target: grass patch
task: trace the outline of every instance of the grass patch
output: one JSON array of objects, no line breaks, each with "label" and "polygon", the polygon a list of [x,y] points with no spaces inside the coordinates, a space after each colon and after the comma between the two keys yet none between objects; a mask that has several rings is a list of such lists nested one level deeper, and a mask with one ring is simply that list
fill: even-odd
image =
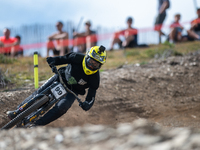
[{"label": "grass patch", "polygon": [[141,65],[145,65],[149,63],[145,61],[144,61],[143,61],[139,64]]},{"label": "grass patch", "polygon": [[[24,57],[17,59],[17,61],[13,61],[12,63],[8,63],[0,64],[0,67],[3,72],[4,72],[5,76],[6,79],[10,81],[10,84],[13,84],[13,88],[17,88],[28,85],[29,83],[34,84],[34,72],[33,57]],[[39,70],[39,81],[41,81],[45,80],[49,78],[53,75],[49,66],[46,62],[46,59],[41,57],[38,58]]]},{"label": "grass patch", "polygon": [[[100,71],[101,72],[106,70],[111,69],[117,68],[125,64],[134,64],[139,63],[137,64],[143,65],[148,64],[149,60],[153,58],[165,58],[169,56],[170,55],[172,56],[183,55],[187,53],[192,52],[199,50],[200,50],[200,45],[199,41],[194,41],[196,42],[192,42],[180,43],[175,45],[168,43],[166,43],[158,45],[150,45],[149,47],[143,48],[137,48],[122,50],[107,51],[107,58],[106,62],[102,67]],[[8,82],[13,85],[12,87],[14,88],[24,86],[31,83],[34,87],[34,72],[33,57],[23,57],[18,59],[14,59],[0,55],[0,67],[1,71],[4,73],[4,79]],[[39,71],[39,81],[42,81],[47,79],[51,77],[53,74],[49,66],[46,61],[46,58],[39,57],[38,59]],[[5,89],[9,89],[7,88],[5,87]],[[57,66],[60,67],[62,66]]]},{"label": "grass patch", "polygon": [[125,52],[125,54],[126,57],[136,56],[140,55],[140,52],[138,51],[129,51]]},{"label": "grass patch", "polygon": [[6,77],[1,69],[0,70],[0,88],[3,87],[7,86],[6,85],[9,81]]},{"label": "grass patch", "polygon": [[147,58],[154,58],[154,56],[158,53],[160,52],[158,50],[154,50],[150,49],[148,50],[147,50],[143,53],[145,54]]},{"label": "grass patch", "polygon": [[0,54],[0,64],[12,64],[17,61],[17,59],[11,58],[6,56],[2,54]]}]

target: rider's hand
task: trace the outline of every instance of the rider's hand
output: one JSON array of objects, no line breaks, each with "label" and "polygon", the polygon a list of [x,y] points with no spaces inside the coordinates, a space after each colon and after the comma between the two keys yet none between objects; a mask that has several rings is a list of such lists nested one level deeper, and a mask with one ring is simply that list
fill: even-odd
[{"label": "rider's hand", "polygon": [[79,106],[82,107],[83,103],[84,102],[79,102]]},{"label": "rider's hand", "polygon": [[55,65],[55,61],[53,57],[47,57],[46,60],[51,68],[52,67]]},{"label": "rider's hand", "polygon": [[55,66],[51,68],[51,69],[53,73],[57,73],[57,70]]},{"label": "rider's hand", "polygon": [[90,109],[91,108],[90,104],[86,101],[84,102],[83,102],[80,104],[78,105],[82,107],[82,109],[86,111]]}]

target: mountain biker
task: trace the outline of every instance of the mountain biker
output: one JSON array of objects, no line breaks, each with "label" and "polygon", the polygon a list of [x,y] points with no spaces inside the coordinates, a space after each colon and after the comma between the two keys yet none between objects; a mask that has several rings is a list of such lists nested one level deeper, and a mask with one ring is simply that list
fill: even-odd
[{"label": "mountain biker", "polygon": [[[83,95],[86,93],[85,89],[89,89],[85,101],[81,103],[80,107],[81,106],[83,110],[88,111],[93,105],[95,100],[96,90],[98,89],[100,81],[100,77],[99,70],[106,60],[106,52],[104,46],[95,46],[90,48],[85,55],[73,52],[67,54],[63,56],[51,57],[47,57],[47,61],[50,66],[68,64],[66,67],[61,67],[59,70],[64,82],[68,88],[78,95],[78,94]],[[67,95],[55,104],[55,106],[51,109],[42,117],[33,124],[36,126],[42,126],[48,124],[53,121],[57,119],[67,112],[67,111],[71,106],[75,100],[75,96],[71,93],[67,93]],[[58,75],[56,74],[48,80],[36,91],[22,102],[17,108],[17,110],[7,112],[8,117],[11,119],[15,118],[20,112],[20,107],[26,102],[45,89],[49,86],[55,81],[58,80]]]}]

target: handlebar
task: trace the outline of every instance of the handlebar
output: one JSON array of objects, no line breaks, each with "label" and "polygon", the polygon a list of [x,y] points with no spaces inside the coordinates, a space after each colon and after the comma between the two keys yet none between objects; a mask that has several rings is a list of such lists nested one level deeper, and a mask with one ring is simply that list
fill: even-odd
[{"label": "handlebar", "polygon": [[82,106],[82,102],[80,98],[72,91],[67,87],[63,81],[63,80],[59,71],[58,71],[56,66],[54,65],[50,65],[50,66],[52,70],[52,72],[55,72],[53,73],[58,74],[60,82],[64,87],[66,90],[68,92],[74,95],[79,103],[79,106]]}]

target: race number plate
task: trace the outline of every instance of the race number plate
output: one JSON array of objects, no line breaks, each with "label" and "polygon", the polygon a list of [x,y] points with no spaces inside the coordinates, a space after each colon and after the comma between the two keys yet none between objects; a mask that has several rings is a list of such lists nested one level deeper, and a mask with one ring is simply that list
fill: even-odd
[{"label": "race number plate", "polygon": [[58,84],[58,85],[51,89],[51,91],[57,100],[58,99],[60,98],[67,93],[63,86],[60,84]]}]

